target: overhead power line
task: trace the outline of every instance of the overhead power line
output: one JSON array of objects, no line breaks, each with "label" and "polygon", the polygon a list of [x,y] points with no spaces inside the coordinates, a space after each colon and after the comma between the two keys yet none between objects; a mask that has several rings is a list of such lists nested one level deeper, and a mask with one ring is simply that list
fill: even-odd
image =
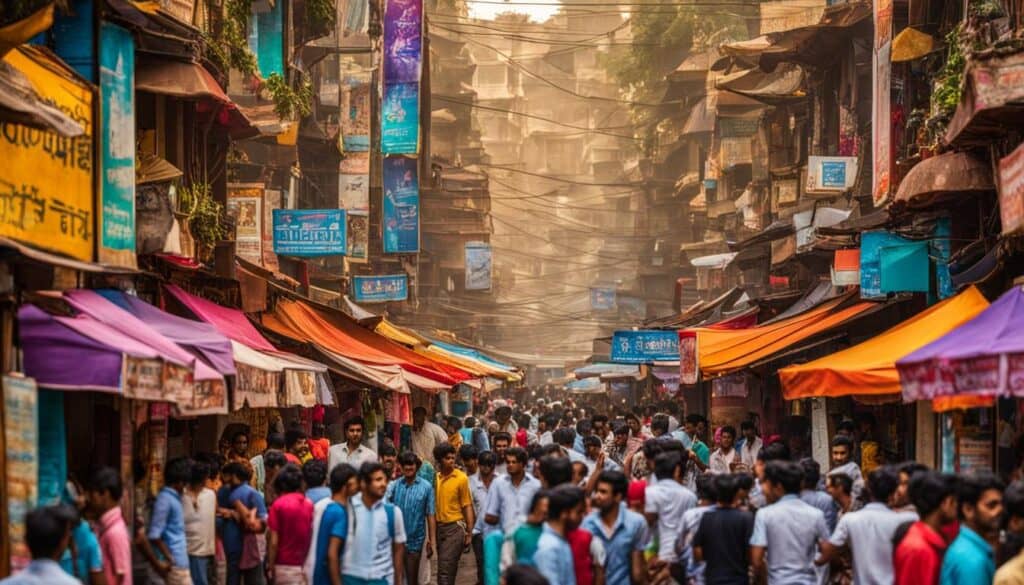
[{"label": "overhead power line", "polygon": [[488,111],[511,114],[573,129],[586,133],[594,133],[627,140],[634,141],[638,141],[634,136],[609,132],[599,128],[591,128],[562,122],[549,118],[502,108],[498,108],[467,101],[455,99],[439,95],[432,95],[430,99],[441,101],[448,102]]}]

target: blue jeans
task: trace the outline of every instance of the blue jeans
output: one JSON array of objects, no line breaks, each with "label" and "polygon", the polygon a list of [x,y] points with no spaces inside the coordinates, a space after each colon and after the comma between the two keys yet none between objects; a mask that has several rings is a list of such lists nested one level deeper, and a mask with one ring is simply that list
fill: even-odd
[{"label": "blue jeans", "polygon": [[193,556],[189,555],[189,568],[193,585],[209,585],[209,571],[214,559],[214,556]]},{"label": "blue jeans", "polygon": [[386,579],[365,579],[349,575],[342,574],[342,581],[343,585],[389,585],[389,581]]}]

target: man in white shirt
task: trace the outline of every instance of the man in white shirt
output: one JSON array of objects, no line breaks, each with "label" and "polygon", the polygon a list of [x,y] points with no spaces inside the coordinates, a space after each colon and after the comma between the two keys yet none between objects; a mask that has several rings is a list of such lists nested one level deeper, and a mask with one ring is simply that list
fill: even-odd
[{"label": "man in white shirt", "polygon": [[411,435],[411,449],[419,456],[422,461],[431,462],[436,470],[437,464],[434,460],[433,451],[436,446],[448,441],[448,434],[438,425],[428,420],[425,407],[416,407],[413,411],[413,425]]},{"label": "man in white shirt", "polygon": [[739,447],[741,463],[745,466],[748,471],[753,469],[757,459],[757,455],[763,446],[763,440],[758,436],[756,426],[753,421],[746,420],[741,423],[741,432],[743,436],[743,444]]},{"label": "man in white shirt", "polygon": [[352,518],[349,522],[348,537],[345,541],[341,571],[345,582],[379,582],[394,583],[396,575],[404,575],[405,546],[406,538],[402,512],[399,507],[384,501],[388,480],[380,464],[376,463],[362,468],[359,475],[361,492],[349,500]]},{"label": "man in white shirt", "polygon": [[355,416],[346,420],[344,424],[344,430],[347,442],[331,446],[328,452],[328,472],[341,463],[347,463],[353,466],[358,472],[364,463],[378,461],[378,454],[368,447],[362,444],[365,422],[361,417]]},{"label": "man in white shirt", "polygon": [[658,558],[666,563],[671,564],[678,560],[675,543],[682,531],[684,514],[697,505],[697,497],[692,491],[682,485],[683,469],[684,465],[681,452],[671,451],[659,454],[655,460],[655,471],[656,481],[646,487],[645,494],[644,512],[650,526],[655,529],[658,537]]},{"label": "man in white shirt", "polygon": [[[211,466],[204,462],[198,461],[193,463],[191,483],[185,488],[183,495],[183,514],[188,554],[190,563],[190,570],[195,572],[192,576],[195,583],[206,583],[209,569],[213,563],[216,550],[216,519],[217,505],[215,492],[205,485],[211,474]],[[214,472],[214,477],[218,476],[220,472]]]},{"label": "man in white shirt", "polygon": [[726,474],[733,473],[734,467],[740,463],[740,457],[738,453],[734,448],[736,432],[735,427],[731,426],[723,426],[720,432],[720,447],[711,454],[709,462],[709,472],[713,474]]},{"label": "man in white shirt", "polygon": [[864,486],[864,481],[862,472],[858,464],[852,460],[854,445],[852,439],[844,435],[837,435],[833,440],[831,444],[831,454],[832,468],[827,475],[844,474],[850,477],[853,482],[853,486],[852,495],[854,500],[859,499],[862,490]]}]

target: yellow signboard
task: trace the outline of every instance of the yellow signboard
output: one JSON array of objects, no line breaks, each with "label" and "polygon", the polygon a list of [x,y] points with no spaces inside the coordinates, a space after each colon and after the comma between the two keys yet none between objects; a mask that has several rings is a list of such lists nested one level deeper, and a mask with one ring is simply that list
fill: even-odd
[{"label": "yellow signboard", "polygon": [[23,45],[5,54],[4,61],[23,73],[32,84],[42,100],[54,106],[83,126],[86,134],[73,138],[63,137],[54,132],[0,121],[0,221],[0,236],[4,236],[85,261],[93,260],[94,211],[92,87],[74,76],[70,69],[50,53],[40,48]]}]

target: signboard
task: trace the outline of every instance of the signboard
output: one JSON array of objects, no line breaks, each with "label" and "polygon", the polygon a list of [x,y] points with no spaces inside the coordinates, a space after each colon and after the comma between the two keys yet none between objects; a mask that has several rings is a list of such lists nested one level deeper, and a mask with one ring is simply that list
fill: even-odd
[{"label": "signboard", "polygon": [[590,304],[592,310],[601,311],[616,310],[616,289],[613,287],[592,287],[590,290]]},{"label": "signboard", "polygon": [[85,261],[93,260],[94,227],[92,91],[89,86],[79,81],[67,67],[31,45],[22,45],[3,56],[4,62],[23,73],[42,99],[62,111],[84,127],[86,133],[75,138],[65,138],[52,131],[45,131],[9,122],[0,122],[0,159],[3,163],[0,173],[0,236],[4,236]]},{"label": "signboard", "polygon": [[279,255],[303,257],[316,257],[346,254],[346,222],[345,211],[336,209],[324,210],[286,210],[278,209],[273,212],[274,251]]},{"label": "signboard", "polygon": [[344,76],[340,107],[341,117],[340,121],[342,144],[343,153],[360,152],[370,152],[370,112],[371,86],[368,74],[359,73]]},{"label": "signboard", "polygon": [[423,7],[422,0],[385,0],[383,23],[383,65],[385,86],[404,83],[418,83],[421,78],[422,53]]},{"label": "signboard", "polygon": [[419,83],[401,83],[385,86],[381,114],[381,153],[386,154],[417,154],[419,149]]},{"label": "signboard", "polygon": [[369,241],[369,215],[367,211],[358,210],[360,211],[346,211],[347,233],[347,261],[357,263],[364,263],[368,261]]},{"label": "signboard", "polygon": [[399,156],[397,157],[385,157],[383,161],[383,219],[382,224],[383,240],[383,250],[385,254],[415,253],[419,251],[419,200],[418,161],[414,158]]},{"label": "signboard", "polygon": [[806,187],[806,191],[821,191],[838,192],[847,190],[854,185],[857,173],[857,157],[840,157],[808,156],[808,169]]},{"label": "signboard", "polygon": [[99,44],[101,114],[101,204],[99,261],[110,265],[136,267],[135,152],[134,82],[134,43],[132,34],[125,29],[104,21],[100,29],[101,40]]},{"label": "signboard", "polygon": [[339,175],[339,207],[351,211],[356,210],[369,211],[369,187],[370,179],[369,174],[349,174],[343,173]]},{"label": "signboard", "polygon": [[971,438],[961,437],[958,442],[957,454],[959,463],[957,472],[961,474],[968,474],[973,472],[992,471],[992,443],[988,440],[980,440]]},{"label": "signboard", "polygon": [[882,292],[881,273],[881,248],[910,244],[912,242],[894,234],[883,231],[868,231],[861,234],[860,269],[860,283],[861,299],[883,298],[887,296]]},{"label": "signboard", "polygon": [[263,261],[262,248],[263,235],[262,230],[264,185],[259,183],[247,183],[243,184],[228,184],[226,214],[235,221],[236,229],[236,256],[260,265]]},{"label": "signboard", "polygon": [[369,303],[396,301],[405,301],[408,297],[408,278],[406,274],[400,275],[374,276],[352,276],[352,292],[355,301]]},{"label": "signboard", "polygon": [[691,385],[697,384],[699,380],[699,366],[697,348],[697,333],[693,331],[680,330],[678,333],[678,339],[680,370],[680,384]]},{"label": "signboard", "polygon": [[6,494],[8,524],[6,532],[10,554],[11,573],[22,571],[32,560],[27,545],[25,523],[25,515],[36,506],[38,491],[38,450],[37,389],[33,379],[5,374],[3,378],[3,395],[4,405],[3,416],[6,466],[3,486]]},{"label": "signboard", "polygon": [[790,179],[776,179],[772,181],[772,189],[773,211],[777,211],[777,206],[782,205],[789,205],[797,202],[799,198],[799,181],[795,178]]},{"label": "signboard", "polygon": [[891,59],[893,20],[893,0],[878,0],[873,4],[875,31],[873,50],[873,68],[876,73],[872,77],[872,154],[873,166],[872,187],[873,203],[875,207],[882,207],[888,202],[892,185],[892,170],[893,164],[891,114]]},{"label": "signboard", "polygon": [[614,332],[611,348],[611,363],[649,363],[663,361],[679,361],[679,340],[677,331],[649,330],[626,330]]},{"label": "signboard", "polygon": [[279,265],[277,257],[273,249],[273,211],[282,207],[282,192],[278,189],[265,189],[263,195],[263,207],[261,231],[262,241],[261,247],[262,251],[262,265],[266,268],[273,271],[279,270]]},{"label": "signboard", "polygon": [[256,57],[261,78],[266,79],[272,74],[284,75],[284,20],[282,2],[277,2],[269,6],[269,10],[258,12],[250,18],[249,46]]},{"label": "signboard", "polygon": [[466,242],[465,247],[465,290],[470,291],[486,291],[491,289],[492,263],[492,251],[490,245],[484,242]]},{"label": "signboard", "polygon": [[1000,214],[1003,234],[1011,234],[1021,230],[1024,225],[1024,142],[1011,153],[999,161],[998,178]]}]

